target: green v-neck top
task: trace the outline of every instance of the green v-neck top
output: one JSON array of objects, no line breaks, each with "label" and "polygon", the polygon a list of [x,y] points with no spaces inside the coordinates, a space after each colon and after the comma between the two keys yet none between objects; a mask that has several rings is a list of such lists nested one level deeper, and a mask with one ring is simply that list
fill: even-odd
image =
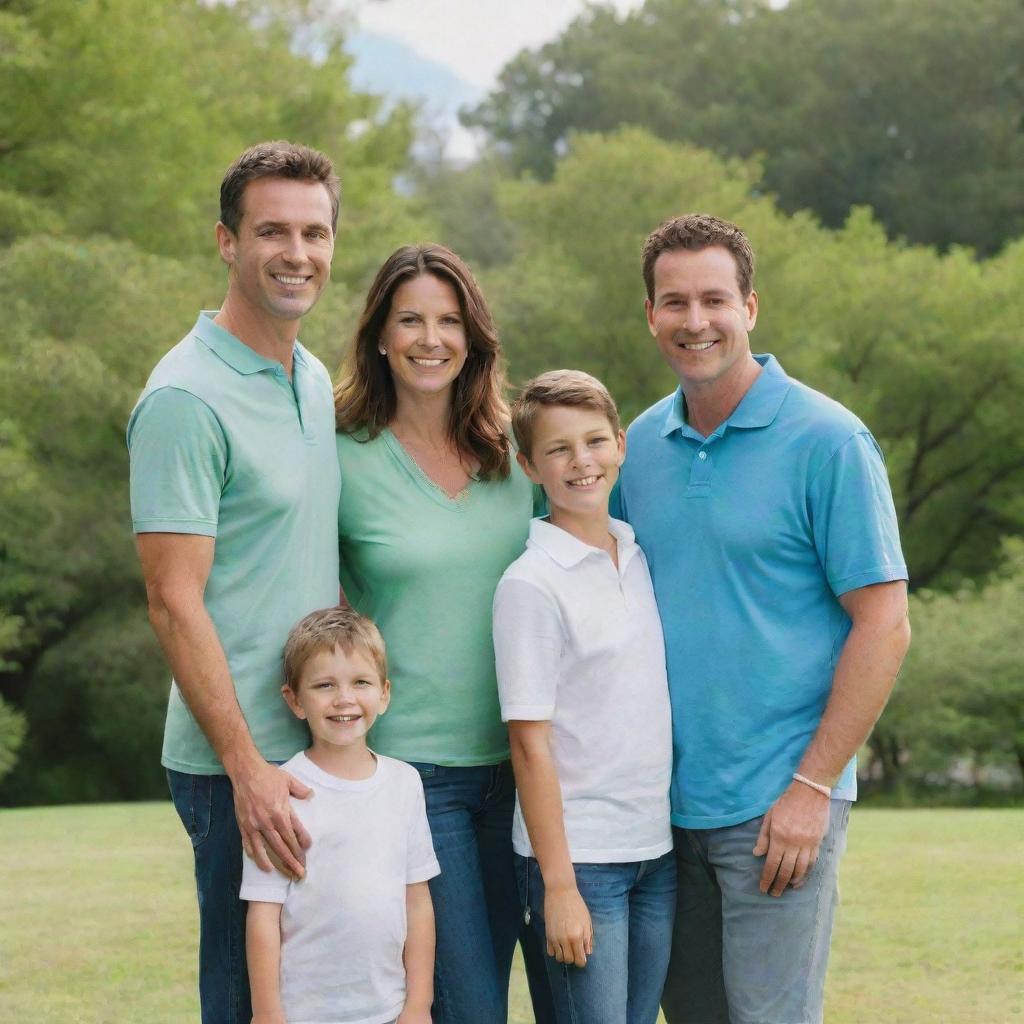
[{"label": "green v-neck top", "polygon": [[354,435],[338,434],[337,447],[342,482],[339,509],[340,577],[345,594],[352,606],[375,621],[386,641],[392,696],[390,708],[376,721],[369,740],[376,751],[404,760],[452,766],[490,765],[509,758],[507,731],[500,718],[492,637],[492,600],[503,571],[524,551],[534,504],[534,489],[514,460],[508,480],[472,479],[458,497],[452,498],[430,480],[388,429],[372,440],[359,442]]}]

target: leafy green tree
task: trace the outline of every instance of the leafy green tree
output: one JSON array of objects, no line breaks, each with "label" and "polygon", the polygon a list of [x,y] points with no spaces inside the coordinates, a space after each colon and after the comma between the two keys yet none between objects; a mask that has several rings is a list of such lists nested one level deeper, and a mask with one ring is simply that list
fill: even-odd
[{"label": "leafy green tree", "polygon": [[1024,160],[1024,72],[1018,55],[1024,51],[1024,24],[1018,0],[794,0],[779,8],[763,0],[647,0],[643,7],[619,19],[610,7],[589,8],[557,39],[536,51],[524,51],[506,66],[493,93],[463,119],[485,130],[517,167],[548,178],[574,131],[607,131],[621,125],[641,125],[662,138],[685,141],[730,156],[760,156],[764,168],[760,187],[777,195],[784,210],[813,209],[827,226],[841,227],[853,206],[870,205],[889,233],[933,245],[966,244],[988,254],[1024,232],[1024,197],[1019,186],[1019,169]]},{"label": "leafy green tree", "polygon": [[1005,767],[1024,782],[1024,658],[1017,640],[1024,626],[1024,547],[1019,540],[1007,545],[1004,565],[984,588],[968,585],[953,593],[924,592],[910,599],[914,641],[891,702],[873,735],[870,748],[891,782],[907,775],[917,778],[945,777],[954,762],[968,760],[978,769],[994,765]]},{"label": "leafy green tree", "polygon": [[222,171],[245,146],[268,137],[290,137],[322,148],[336,158],[344,187],[333,284],[303,324],[303,341],[335,368],[368,277],[395,245],[430,234],[413,203],[393,191],[411,142],[409,112],[401,108],[384,115],[376,98],[351,91],[338,35],[315,4],[303,2],[214,4],[166,0],[61,0],[40,4],[13,1],[0,9],[0,83],[7,101],[0,108],[0,296],[6,313],[0,348],[0,742],[0,804],[156,796],[165,791],[157,759],[170,676],[146,621],[145,599],[132,546],[124,433],[127,417],[154,363],[189,329],[199,308],[215,308],[224,293],[224,274],[212,240]]},{"label": "leafy green tree", "polygon": [[856,211],[841,231],[826,231],[807,215],[788,216],[751,188],[760,176],[757,164],[720,161],[711,155],[631,129],[608,136],[577,136],[551,181],[509,180],[498,189],[500,210],[516,247],[513,259],[484,273],[516,381],[556,364],[580,366],[607,380],[627,419],[676,386],[649,337],[643,317],[639,251],[646,234],[666,217],[690,209],[710,209],[745,226],[758,255],[759,322],[752,338],[755,350],[775,352],[792,374],[848,405],[870,426],[885,450],[914,586],[955,587],[961,579],[984,576],[998,565],[1001,537],[1024,530],[1024,508],[1019,497],[1024,474],[1024,421],[1018,396],[1024,386],[1024,301],[1018,285],[1024,271],[1024,242],[1010,246],[996,258],[979,263],[961,249],[942,255],[931,249],[891,243],[867,211]]}]

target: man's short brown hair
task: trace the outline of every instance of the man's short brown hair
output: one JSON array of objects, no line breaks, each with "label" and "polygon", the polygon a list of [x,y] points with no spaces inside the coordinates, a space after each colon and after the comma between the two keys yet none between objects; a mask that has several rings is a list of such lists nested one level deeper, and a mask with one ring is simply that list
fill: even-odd
[{"label": "man's short brown hair", "polygon": [[532,457],[533,432],[537,416],[542,408],[554,406],[582,407],[594,410],[606,416],[616,436],[620,428],[619,414],[614,401],[607,389],[598,379],[582,371],[566,369],[547,371],[526,383],[511,408],[512,426],[518,447],[528,460]]},{"label": "man's short brown hair", "polygon": [[722,246],[733,256],[737,270],[737,280],[742,297],[746,299],[753,289],[754,254],[748,239],[737,225],[709,214],[692,213],[667,220],[648,236],[642,250],[642,269],[648,300],[654,301],[654,270],[657,259],[663,253],[679,249],[697,251],[714,246]]},{"label": "man's short brown hair", "polygon": [[281,178],[323,184],[330,198],[332,210],[332,230],[336,231],[340,201],[340,180],[334,172],[331,160],[324,154],[308,147],[281,140],[257,144],[244,151],[226,171],[220,187],[220,220],[232,233],[237,235],[243,214],[242,203],[245,188],[250,182],[264,178]]},{"label": "man's short brown hair", "polygon": [[293,692],[297,692],[303,670],[315,655],[340,647],[345,654],[351,654],[354,649],[362,650],[368,655],[379,673],[381,683],[388,676],[384,641],[376,625],[368,618],[347,607],[338,606],[312,612],[299,621],[290,632],[284,649],[284,680]]}]

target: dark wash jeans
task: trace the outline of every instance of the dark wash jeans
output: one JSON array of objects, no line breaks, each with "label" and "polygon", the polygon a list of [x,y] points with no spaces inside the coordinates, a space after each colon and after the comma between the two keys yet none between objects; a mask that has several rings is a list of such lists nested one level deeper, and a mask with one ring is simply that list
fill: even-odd
[{"label": "dark wash jeans", "polygon": [[555,1024],[554,1010],[544,962],[544,949],[522,919],[510,836],[516,793],[510,761],[494,765],[455,767],[413,762],[423,781],[428,821],[441,874],[429,882],[435,912],[436,946],[433,1024],[504,1024],[507,1020],[508,988],[514,948],[518,940],[522,945],[536,1024]]},{"label": "dark wash jeans", "polygon": [[195,861],[195,874],[200,916],[199,979],[202,1024],[250,1024],[252,1016],[245,950],[245,919],[247,904],[239,898],[242,870],[242,845],[235,814],[231,782],[226,775],[192,775],[168,769],[167,774],[172,801],[192,843]]}]

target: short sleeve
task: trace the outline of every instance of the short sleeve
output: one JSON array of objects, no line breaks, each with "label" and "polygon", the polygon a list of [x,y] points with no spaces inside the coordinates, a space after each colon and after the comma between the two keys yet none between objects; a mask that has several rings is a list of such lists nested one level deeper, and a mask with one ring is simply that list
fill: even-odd
[{"label": "short sleeve", "polygon": [[412,781],[415,789],[412,812],[410,816],[407,849],[406,884],[412,884],[428,880],[440,874],[441,870],[434,852],[425,807],[425,802],[422,783],[417,773]]},{"label": "short sleeve", "polygon": [[133,413],[127,430],[130,459],[130,492],[133,528],[136,533],[161,532],[216,536],[221,495],[227,471],[228,448],[222,425],[208,405],[188,392],[167,386],[147,395]]},{"label": "short sleeve", "polygon": [[276,868],[269,872],[265,872],[259,868],[253,859],[243,852],[243,865],[242,882],[239,894],[240,899],[252,902],[285,903],[292,882]]},{"label": "short sleeve", "polygon": [[497,677],[502,720],[542,721],[551,719],[555,710],[556,693],[564,643],[561,616],[552,598],[532,583],[519,579],[504,577],[496,590],[493,607],[493,627]]},{"label": "short sleeve", "polygon": [[830,587],[836,596],[867,585],[908,579],[908,574],[901,548],[894,505],[881,451],[870,433],[862,431],[853,435],[836,451],[811,482],[809,496],[814,542]]}]

